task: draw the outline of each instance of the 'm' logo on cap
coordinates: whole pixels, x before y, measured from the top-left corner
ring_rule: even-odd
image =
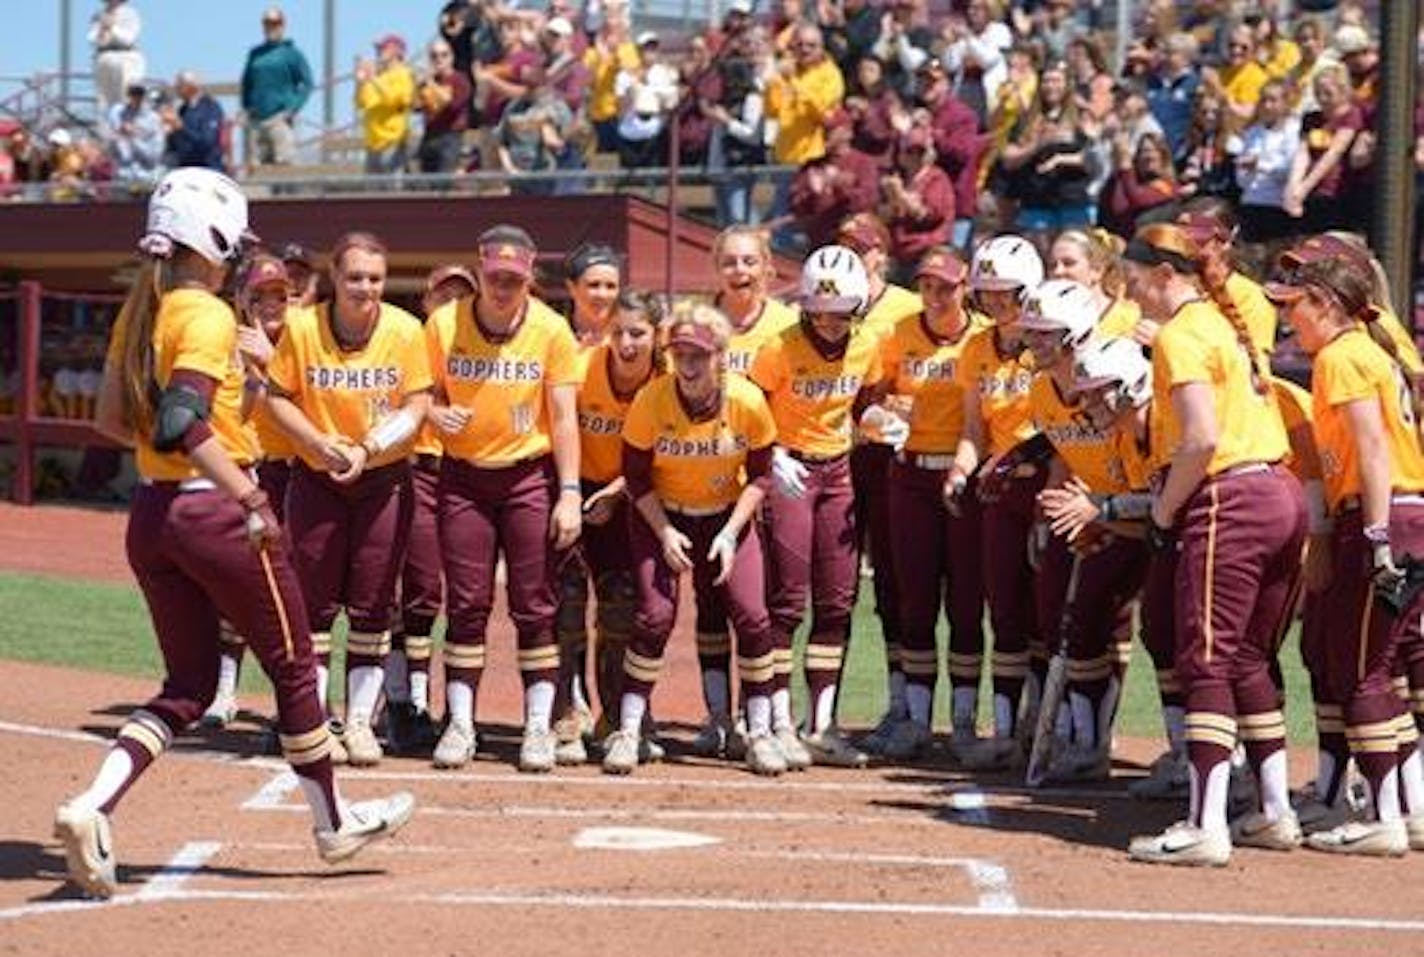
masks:
[[[980,276],[985,277],[996,277],[996,270],[992,261],[986,258],[981,260],[977,265],[977,271]]]

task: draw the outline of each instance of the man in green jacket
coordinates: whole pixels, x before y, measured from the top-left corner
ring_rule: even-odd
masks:
[[[314,88],[308,61],[291,40],[285,38],[285,16],[279,8],[266,9],[262,17],[264,41],[249,52],[242,78],[241,101],[256,148],[256,161],[260,164],[289,165],[295,160],[294,120]]]

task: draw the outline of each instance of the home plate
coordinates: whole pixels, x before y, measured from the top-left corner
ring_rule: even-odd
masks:
[[[573,838],[573,846],[583,849],[603,849],[633,851],[652,851],[701,847],[721,843],[720,838],[690,832],[656,828],[632,827],[596,827],[583,829]]]

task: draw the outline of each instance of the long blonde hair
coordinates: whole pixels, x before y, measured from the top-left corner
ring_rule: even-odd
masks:
[[[151,257],[145,257],[117,317],[114,328],[123,337],[119,348],[122,397],[121,413],[123,425],[133,433],[142,434],[151,431],[154,409],[155,361],[153,338],[161,296],[171,287],[171,266],[169,260]]]

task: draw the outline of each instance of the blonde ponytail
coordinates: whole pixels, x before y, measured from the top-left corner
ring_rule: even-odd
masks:
[[[1198,276],[1214,303],[1231,324],[1238,342],[1246,352],[1250,362],[1252,386],[1259,395],[1270,395],[1270,370],[1261,352],[1257,348],[1238,306],[1229,294],[1225,282],[1217,271],[1205,268],[1198,262]]]
[[[125,427],[137,434],[145,434],[151,431],[153,412],[152,388],[155,381],[153,336],[160,298],[171,281],[168,259],[149,258],[144,261],[116,320],[115,328],[124,334],[119,353],[121,358],[122,420]]]

